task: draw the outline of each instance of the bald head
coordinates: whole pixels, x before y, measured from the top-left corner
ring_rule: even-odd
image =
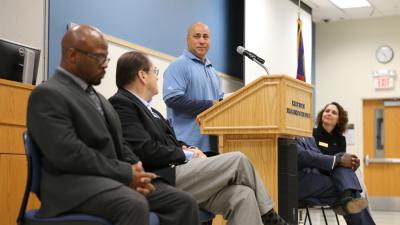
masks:
[[[196,22],[189,27],[187,35],[187,48],[189,52],[190,52],[201,60],[204,61],[207,53],[210,46],[210,33],[207,25],[201,22]]]
[[[62,46],[63,53],[64,55],[65,51],[71,48],[84,48],[88,45],[90,45],[92,41],[105,41],[103,34],[96,28],[86,25],[79,25],[73,27],[67,31],[63,37],[62,42]]]
[[[187,32],[187,37],[189,37],[191,33],[192,33],[198,28],[202,28],[207,30],[208,31],[209,31],[208,26],[208,25],[202,22],[196,22],[192,24],[191,24],[188,29]]]
[[[108,46],[104,35],[96,28],[86,25],[78,25],[67,31],[63,37],[62,42],[62,57],[60,66],[75,75],[87,82],[88,84],[95,85],[99,84],[105,73],[105,68],[107,68],[108,60]]]

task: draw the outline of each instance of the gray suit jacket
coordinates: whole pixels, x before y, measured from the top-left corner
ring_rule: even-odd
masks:
[[[42,155],[42,164],[41,199],[42,203],[39,216],[53,216],[70,210],[89,198],[103,191],[113,189],[122,185],[128,185],[132,177],[131,163],[136,163],[138,159],[123,141],[120,122],[117,114],[105,98],[99,94],[104,112],[105,118],[97,111],[93,102],[83,89],[76,84],[72,79],[58,70],[51,79],[34,89],[29,99],[28,105],[27,126],[34,143],[38,146]]]

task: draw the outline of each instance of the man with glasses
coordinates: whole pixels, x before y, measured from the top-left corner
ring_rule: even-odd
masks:
[[[145,172],[138,158],[124,141],[118,116],[108,101],[100,94],[95,92],[92,86],[100,84],[108,64],[108,46],[102,32],[85,24],[71,28],[62,38],[62,55],[61,64],[51,79],[34,89],[29,99],[27,121],[28,132],[40,150],[42,157],[41,206],[38,216],[43,217],[49,217],[71,212],[75,212],[96,215],[107,219],[116,225],[130,225],[134,224],[147,225],[149,221],[149,209],[157,213],[162,225],[199,225],[198,210],[197,204],[192,197],[185,193],[176,191],[165,184],[152,173]]]
[[[212,136],[200,134],[200,129],[195,120],[197,115],[204,111],[223,98],[224,94],[220,87],[220,80],[211,62],[206,56],[210,46],[210,33],[207,25],[198,21],[190,26],[187,33],[187,49],[184,50],[182,55],[175,61],[170,64],[164,74],[163,91],[163,98],[167,106],[167,116],[178,138],[197,147],[210,156],[218,153],[216,139]]]
[[[104,55],[102,54],[90,53],[85,51],[78,48],[74,48],[76,51],[89,57],[95,60],[100,65],[104,65],[105,63],[107,66],[110,60],[110,58],[108,58]]]
[[[203,152],[196,148],[191,148],[189,142],[183,142],[176,138],[173,130],[159,112],[151,107],[150,103],[153,97],[158,94],[157,81],[157,70],[147,56],[139,52],[126,52],[118,59],[116,71],[116,81],[119,91],[113,96],[109,100],[119,115],[121,121],[123,135],[132,150],[141,160],[145,169],[155,173],[173,188],[180,192],[189,192],[201,207],[216,214],[221,214],[227,220],[227,224],[270,225],[288,225],[285,221],[277,215],[273,208],[273,202],[253,166],[246,156],[239,152],[228,153],[208,158]]]

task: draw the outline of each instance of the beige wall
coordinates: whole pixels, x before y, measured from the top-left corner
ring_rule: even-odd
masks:
[[[349,113],[349,122],[355,124],[355,145],[348,146],[348,150],[362,155],[363,143],[363,135],[362,100],[374,98],[387,98],[400,97],[400,84],[399,80],[400,66],[400,17],[388,17],[384,18],[326,23],[316,24],[315,81],[316,90],[315,95],[316,100],[315,107],[317,112],[327,103],[331,101],[336,101],[342,104]],[[380,69],[395,69],[398,75],[395,81],[395,88],[391,90],[379,91],[375,90],[373,81],[372,72]],[[395,54],[394,58],[389,64],[381,64],[376,61],[375,52],[378,47],[383,44],[391,46],[394,50]]]
[[[41,55],[38,72],[37,83],[41,82],[44,76],[45,60],[45,48],[46,44],[45,31],[45,16],[46,0],[1,0],[0,7],[0,38],[6,39],[12,41],[31,46],[36,48],[41,49]]]

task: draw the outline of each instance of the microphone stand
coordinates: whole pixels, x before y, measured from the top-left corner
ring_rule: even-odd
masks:
[[[252,60],[255,62],[263,68],[266,72],[269,77],[270,75],[270,74],[266,66],[261,63],[257,60]]]

